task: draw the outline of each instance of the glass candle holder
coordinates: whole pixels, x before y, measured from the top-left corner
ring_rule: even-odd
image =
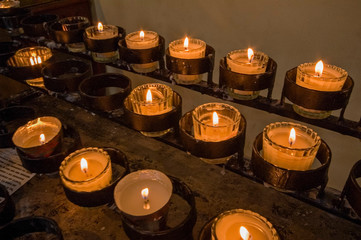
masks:
[[[169,46],[169,51],[171,56],[176,58],[185,59],[194,59],[205,58],[206,44],[204,41],[197,39],[191,39],[185,38],[187,39],[182,39],[176,40],[170,43]],[[202,79],[202,75],[201,74],[197,75],[174,74],[175,81],[179,84],[182,84],[187,85],[199,83]]]
[[[254,51],[251,49],[252,52],[249,51],[249,49],[244,49],[240,50],[236,50],[229,53],[226,55],[227,66],[230,70],[237,73],[251,75],[264,73],[266,70],[269,58],[265,53],[258,51]],[[227,88],[228,93],[232,98],[242,100],[251,100],[257,98],[259,94],[259,91],[244,91],[236,89],[231,88]]]
[[[111,162],[110,157],[107,152],[102,149],[94,147],[84,148],[76,151],[67,156],[61,164],[59,171],[60,177],[64,186],[74,191],[81,192],[91,192],[103,189],[109,185],[112,179],[112,173]]]
[[[316,73],[316,67],[317,63],[305,63],[297,66],[296,84],[303,87],[319,91],[340,91],[342,88],[349,74],[343,69],[333,65],[326,64],[322,64],[323,70],[319,70]],[[331,115],[332,111],[323,111],[312,109],[307,109],[303,107],[297,105],[293,105],[294,111],[300,115],[308,118],[317,119],[321,119],[326,118]]]
[[[58,20],[61,25],[63,31],[75,31],[79,30],[84,29],[90,25],[88,18],[81,16],[72,16],[74,17],[69,17]],[[67,47],[70,52],[84,52],[86,51],[85,46],[83,42],[75,42],[77,43],[72,43],[66,44]]]
[[[118,36],[118,27],[111,25],[103,25],[99,22],[98,26],[93,26],[86,28],[85,32],[88,39],[90,39],[94,41],[98,41],[110,39],[119,37]],[[92,51],[92,56],[94,61],[101,63],[107,63],[115,61],[118,57],[118,53],[117,49],[114,49],[114,51],[106,52],[96,52]]]
[[[19,67],[28,67],[33,66],[40,65],[52,57],[52,53],[50,49],[46,47],[38,46],[34,47],[31,47],[23,48],[17,51],[14,58],[15,62],[14,66]]]
[[[163,84],[153,83],[149,84],[144,84],[139,86],[132,90],[129,96],[129,99],[132,105],[133,111],[138,114],[151,116],[165,114],[173,109],[173,90],[169,87]],[[146,136],[155,137],[161,136],[169,132],[172,129],[168,129],[163,131],[157,132],[140,132]]]
[[[277,123],[272,123],[266,126],[263,131],[263,158],[274,165],[283,168],[291,170],[297,170],[304,171],[310,169],[321,143],[321,139],[316,132],[309,128],[300,124],[289,122],[275,122]],[[294,133],[292,133],[291,129],[294,129]]]
[[[148,49],[156,47],[159,45],[159,37],[157,33],[152,31],[136,31],[138,32],[133,32],[129,34],[125,37],[127,48],[132,49]],[[159,66],[159,61],[155,61],[153,62],[141,64],[131,64],[132,69],[136,72],[141,73],[147,73],[155,71]]]
[[[54,151],[60,142],[61,136],[62,125],[59,119],[49,116],[44,116],[30,121],[16,130],[12,138],[12,140],[15,146],[30,157],[35,158],[46,157],[51,155]]]
[[[247,210],[239,209],[234,209],[222,213],[216,217],[211,227],[211,239],[214,240],[242,239],[252,240],[280,240],[276,230],[270,222],[266,218],[262,216],[257,213]],[[241,227],[246,229],[241,230]]]
[[[12,0],[4,0],[6,1],[1,1],[0,4],[0,8],[16,8],[20,7],[20,1]]]

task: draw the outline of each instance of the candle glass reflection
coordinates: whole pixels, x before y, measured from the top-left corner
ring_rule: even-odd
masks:
[[[228,53],[226,59],[228,68],[232,71],[241,74],[250,75],[263,74],[266,70],[269,58],[265,53],[258,51],[254,51],[250,48],[248,49],[236,50]],[[259,91],[245,91],[231,88],[227,88],[227,92],[232,98],[242,100],[251,100],[257,98],[259,94]]]
[[[156,32],[150,31],[139,31],[128,34],[125,38],[125,41],[128,49],[148,49],[156,47],[159,45],[159,36]],[[147,73],[155,71],[159,66],[159,61],[155,61],[153,62],[141,64],[131,64],[132,69],[136,72],[141,73]]]
[[[263,158],[274,165],[283,168],[291,170],[298,170],[302,171],[310,169],[321,143],[321,139],[316,132],[309,128],[300,124],[289,122],[275,122],[277,123],[272,123],[266,126],[263,131]],[[290,133],[293,127],[295,131],[295,140],[290,140]]]
[[[0,8],[15,8],[20,7],[20,1],[12,0],[3,0],[5,1],[1,1],[0,4]]]

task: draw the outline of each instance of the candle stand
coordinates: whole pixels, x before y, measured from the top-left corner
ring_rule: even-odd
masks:
[[[127,77],[121,74],[110,73],[104,74],[95,75],[82,81],[79,86],[79,90],[83,101],[85,105],[93,109],[104,111],[109,111],[120,108],[122,105],[124,100],[131,90],[131,80]],[[112,87],[116,89],[116,93],[110,93],[106,91],[112,91]]]
[[[56,92],[73,92],[78,91],[79,84],[85,79],[90,77],[92,74],[92,70],[91,65],[83,61],[78,60],[74,59],[67,59],[69,60],[57,62],[49,64],[42,69],[42,75],[44,80],[44,84],[47,89]]]
[[[73,128],[69,126],[63,126],[63,134],[62,138],[60,142],[54,151],[50,156],[44,157],[31,157],[27,155],[23,152],[17,148],[17,152],[19,157],[22,162],[23,167],[33,173],[52,173],[58,171],[61,163],[67,155],[74,151],[82,146],[80,137],[78,132]]]
[[[186,201],[190,208],[190,209],[186,217],[177,225],[173,227],[169,227],[165,226],[161,229],[157,231],[151,231],[143,229],[141,226],[137,226],[122,215],[123,226],[126,233],[129,238],[133,240],[137,240],[141,239],[148,240],[167,240],[171,239],[178,240],[183,240],[192,239],[192,231],[197,218],[197,215],[195,203],[195,198],[190,188],[184,183],[178,179],[170,176],[168,176],[172,182],[173,188],[173,194],[176,194]],[[169,222],[169,218],[167,221]]]
[[[207,73],[207,81],[208,85],[213,86],[213,80],[212,82],[214,64],[215,52],[214,48],[206,44],[206,50],[204,58],[192,59],[185,59],[173,57],[170,55],[169,48],[166,51],[166,66],[169,71],[176,74],[189,75],[197,75]]]
[[[0,225],[3,225],[9,222],[14,218],[15,214],[15,205],[6,188],[6,187],[1,184],[0,185],[0,197],[4,199],[2,201],[0,204]]]
[[[231,71],[227,66],[226,59],[225,57],[220,60],[220,67],[219,86],[234,90],[247,91],[260,91],[266,89],[268,89],[267,99],[270,100],[272,99],[272,93],[276,74],[277,68],[277,63],[273,59],[269,59],[265,73],[255,74],[243,74]],[[231,90],[227,93],[232,97]],[[258,95],[254,96],[258,98]]]
[[[330,115],[330,111],[340,109],[342,109],[339,117],[339,121],[344,119],[344,113],[350,97],[354,84],[353,80],[349,75],[341,91],[335,91],[331,92],[314,90],[303,87],[296,84],[296,78],[297,68],[294,68],[286,72],[282,94],[281,101],[281,105],[283,105],[285,101],[285,98],[289,99],[291,102],[301,107],[301,108],[294,106],[294,109],[298,114],[307,118],[315,118],[315,119],[328,117]],[[301,109],[303,108],[316,111],[317,112],[313,114],[308,111],[306,112]]]
[[[359,217],[361,217],[361,187],[359,183],[358,183],[356,179],[361,177],[361,160],[360,160],[353,166],[351,170],[348,178],[341,195],[340,199],[340,203],[338,207],[341,207],[345,202],[345,197]]]
[[[297,191],[305,191],[320,186],[319,195],[322,195],[327,184],[328,180],[328,171],[331,161],[331,151],[327,144],[322,140],[318,151],[316,157],[321,164],[321,166],[314,169],[306,170],[302,171],[285,169],[274,165],[265,160],[261,154],[262,146],[262,133],[256,137],[253,145],[251,162],[253,171],[256,177],[278,189],[282,190]]]
[[[215,142],[210,142],[196,139],[194,136],[193,130],[192,111],[185,113],[179,122],[180,135],[184,148],[193,155],[199,157],[208,163],[214,164],[223,163],[216,160],[223,159],[236,153],[238,153],[238,161],[243,161],[245,139],[246,127],[246,119],[241,115],[238,132],[237,132],[236,136],[226,140]]]
[[[11,106],[13,107],[9,107],[1,109],[0,110],[0,121],[1,119],[0,128],[0,148],[2,148],[13,147],[14,145],[12,141],[12,137],[17,128],[23,125],[35,117],[35,111],[33,108],[24,106]]]
[[[151,137],[164,135],[164,131],[166,134],[172,127],[174,130],[174,132],[177,132],[178,126],[178,122],[181,117],[182,113],[182,98],[177,92],[173,91],[173,108],[169,111],[165,113],[156,115],[142,115],[135,112],[128,96],[124,102],[124,119],[126,124],[130,127],[136,130],[141,132],[145,135]]]
[[[159,67],[160,69],[164,69],[164,59],[163,57],[165,53],[165,40],[162,36],[158,35],[159,37],[159,44],[158,46],[146,49],[131,49],[127,47],[125,39],[120,40],[118,44],[119,44],[119,57],[126,62],[131,65],[134,64],[146,64],[154,62],[159,61]]]
[[[50,14],[43,14],[41,15],[37,15],[29,16],[21,20],[21,25],[24,31],[24,33],[30,36],[48,36],[49,32],[49,26],[55,22],[59,19],[58,15]]]
[[[26,17],[30,16],[31,12],[29,9],[21,8],[12,8],[11,10],[2,12],[0,14],[0,28],[3,28],[8,30],[12,37],[13,36],[18,36],[22,34],[23,33],[23,29],[21,27],[21,20]]]
[[[6,62],[10,57],[14,55],[17,50],[21,47],[21,43],[17,41],[13,41],[11,42],[0,42],[0,65],[1,67],[5,67],[6,66]]]
[[[102,205],[108,203],[112,202],[114,200],[113,195],[114,189],[116,185],[119,181],[122,178],[130,172],[127,158],[125,154],[119,150],[114,148],[106,147],[102,149],[108,153],[111,159],[112,169],[112,179],[109,185],[102,189],[90,192],[81,191],[77,191],[69,188],[63,184],[64,191],[69,201],[77,205],[85,207],[93,207]]]

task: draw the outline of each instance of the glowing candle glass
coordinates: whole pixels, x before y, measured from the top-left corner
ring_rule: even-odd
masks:
[[[187,36],[185,39],[181,39],[177,40],[174,41],[169,44],[169,51],[171,56],[176,58],[185,59],[194,59],[205,58],[206,44],[204,41],[197,39],[189,39]],[[177,83],[186,85],[199,83],[202,79],[202,75],[192,75],[174,74]]]
[[[63,185],[69,189],[79,192],[91,192],[95,191],[100,190],[110,185],[112,178],[112,173],[111,162],[110,157],[107,152],[102,149],[93,147],[94,148],[84,148],[76,151],[67,156],[61,164],[59,173],[62,181]]]
[[[251,75],[264,73],[266,70],[269,58],[266,54],[258,51],[254,51],[250,48],[246,49],[233,51],[227,54],[226,60],[228,68],[232,71],[237,73]],[[244,91],[236,89],[228,88],[229,95],[235,99],[244,100],[250,100],[255,98],[259,95],[259,91]]]
[[[148,49],[156,47],[159,45],[159,37],[157,33],[152,31],[139,31],[128,34],[125,38],[127,48],[132,49]],[[155,61],[155,62],[146,63],[142,64],[131,64],[131,68],[132,67],[134,71],[141,73],[146,73],[155,71],[158,67],[159,65],[159,61]]]
[[[5,1],[1,1],[0,4],[0,8],[16,8],[20,6],[20,1],[10,0],[3,0]]]
[[[31,47],[23,48],[17,51],[14,58],[15,62],[14,66],[19,67],[28,67],[33,66],[40,65],[52,57],[52,53],[50,49],[46,47],[38,46],[34,47]]]
[[[311,168],[321,142],[321,140],[317,133],[305,126],[296,123],[288,122],[275,122],[277,123],[272,123],[266,126],[263,131],[263,156],[265,160],[279,167],[291,170],[307,170]]]
[[[279,240],[279,237],[275,229],[272,225],[267,219],[260,215],[254,212],[248,210],[238,209],[227,211],[219,215],[214,221],[211,227],[211,234],[212,240],[230,240],[234,239],[247,240]]]
[[[321,61],[320,61],[316,63],[306,63],[302,64],[297,67],[296,84],[303,87],[319,91],[323,91],[327,92],[332,91],[340,91],[342,88],[349,74],[343,69],[333,65],[325,64]],[[325,118],[331,115],[331,111],[322,111],[310,109],[307,109],[297,105],[294,105],[294,110],[299,114],[305,117],[317,119]]]

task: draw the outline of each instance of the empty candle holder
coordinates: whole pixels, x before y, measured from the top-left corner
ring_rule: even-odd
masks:
[[[69,17],[61,19],[50,26],[50,33],[53,39],[54,40],[59,43],[65,44],[70,52],[85,52],[85,46],[83,42],[83,34],[86,28],[90,26],[89,20],[85,17],[79,16],[72,16],[74,17]]]
[[[188,85],[192,84],[196,84],[202,81],[202,74],[207,73],[207,82],[209,85],[213,85],[212,79],[214,64],[215,52],[214,48],[206,44],[202,41],[197,39],[190,39],[189,44],[185,47],[185,40],[177,40],[170,43],[169,47],[166,51],[166,65],[168,70],[173,73],[175,81],[179,84]]]
[[[123,28],[111,25],[104,25],[101,23],[99,23],[98,26],[93,26],[86,28],[83,36],[85,45],[87,50],[91,51],[92,57],[95,62],[104,63],[109,63],[114,61],[118,59],[118,42],[120,38],[124,38],[125,32]]]
[[[281,104],[284,104],[285,98],[289,99],[294,105],[294,109],[296,113],[304,117],[308,118],[317,119],[321,119],[326,118],[331,115],[332,110],[342,109],[340,113],[339,119],[342,120],[344,115],[345,110],[349,100],[354,84],[353,79],[348,75],[342,87],[340,84],[341,90],[319,90],[322,88],[309,88],[309,86],[303,83],[297,83],[297,68],[294,68],[286,72],[283,89],[282,91]],[[303,76],[303,80],[304,79],[308,77]],[[327,81],[325,84],[327,85]]]
[[[139,86],[133,90],[125,100],[124,103],[124,118],[127,125],[136,130],[141,132],[144,135],[150,137],[159,137],[164,135],[173,130],[178,128],[178,122],[181,116],[182,110],[182,99],[180,95],[172,90],[171,88],[163,84],[151,83]]]
[[[43,36],[48,36],[49,32],[49,26],[58,20],[58,15],[52,14],[40,14],[38,15],[34,15],[26,17],[21,20],[21,25],[23,29],[25,34],[29,36],[36,36],[34,37]]]
[[[17,41],[13,41],[11,42],[0,42],[0,65],[1,67],[5,67],[8,59],[15,54],[16,51],[21,47],[21,43]]]
[[[225,87],[228,94],[231,97],[238,100],[251,100],[257,98],[261,90],[268,89],[267,99],[271,100],[274,83],[277,69],[277,63],[272,58],[268,58],[268,56],[261,53],[256,52],[255,58],[258,57],[255,61],[256,66],[252,66],[242,62],[240,63],[237,61],[239,57],[231,58],[235,55],[246,54],[241,49],[230,53],[225,57],[220,60],[220,70],[219,83],[220,87]]]
[[[64,190],[68,200],[80,206],[91,207],[102,205],[113,201],[113,195],[114,189],[119,180],[129,173],[129,165],[125,154],[118,149],[106,147],[104,148],[96,148],[85,148],[75,151],[65,158],[60,167],[59,173],[61,178]]]
[[[350,172],[349,176],[343,189],[342,193],[340,197],[340,205],[344,204],[345,202],[345,198],[346,198],[348,202],[359,217],[361,217],[361,190],[360,181],[356,180],[361,177],[361,160],[357,162],[356,162],[354,166],[352,168]]]
[[[9,107],[1,109],[0,110],[0,117],[1,121],[0,126],[0,148],[2,148],[13,147],[14,145],[12,141],[12,137],[15,131],[21,126],[27,123],[29,120],[34,119],[35,115],[35,111],[33,108],[25,106],[11,106],[13,107]]]
[[[236,153],[238,153],[238,159],[242,162],[244,150],[246,127],[246,119],[241,115],[237,109],[229,105],[221,103],[209,103],[200,106],[184,115],[179,122],[180,134],[184,148],[193,155],[210,164],[218,164],[225,163]]]
[[[74,92],[78,91],[79,85],[84,79],[89,78],[92,74],[92,68],[90,64],[86,62],[80,60],[74,59],[67,59],[69,60],[57,62],[49,64],[42,69],[42,74],[44,82],[46,89],[56,92]]]
[[[0,197],[2,200],[0,204],[0,225],[3,225],[9,222],[14,218],[15,214],[15,206],[14,202],[10,196],[9,193],[4,185],[0,184]]]
[[[7,29],[11,36],[15,37],[20,35],[23,34],[23,30],[21,24],[21,20],[26,17],[30,16],[31,12],[30,9],[20,8],[7,8],[6,10],[1,12],[0,15],[0,28],[2,28]],[[2,8],[0,8],[0,9],[4,9]]]
[[[79,89],[83,103],[88,107],[102,111],[109,111],[117,109],[122,107],[124,100],[131,90],[131,80],[127,77],[121,74],[111,73],[106,74],[101,74],[93,76],[82,81],[79,86]]]
[[[306,170],[291,170],[277,166],[268,161],[264,158],[263,133],[260,133],[256,138],[253,145],[251,165],[255,176],[264,182],[271,185],[277,189],[289,191],[304,191],[321,186],[318,194],[323,194],[323,193],[328,181],[328,171],[331,161],[331,151],[327,144],[322,139],[315,158],[318,160],[320,165]],[[285,151],[291,154],[292,151]]]
[[[33,173],[52,173],[58,171],[61,163],[67,155],[68,155],[72,152],[78,149],[82,146],[80,137],[77,131],[73,128],[69,126],[63,126],[63,135],[61,143],[59,143],[58,147],[49,156],[43,157],[30,157],[17,148],[17,153],[22,163],[23,167]]]
[[[159,68],[164,70],[164,61],[163,57],[165,52],[165,41],[163,37],[159,35],[155,32],[149,31],[139,31],[128,34],[125,39],[119,41],[119,54],[120,58],[129,64],[132,69],[136,72],[141,73],[147,73],[155,71]]]

